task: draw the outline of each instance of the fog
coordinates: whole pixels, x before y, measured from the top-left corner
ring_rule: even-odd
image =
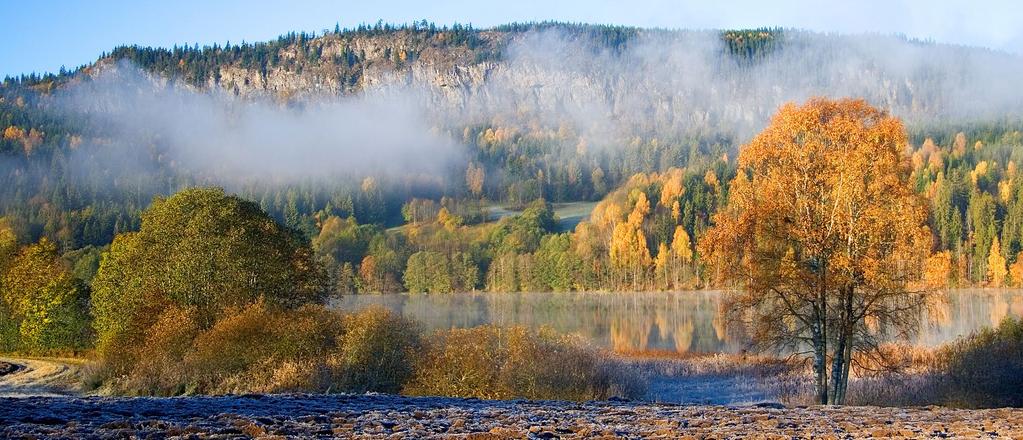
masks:
[[[725,55],[726,49],[717,32],[643,31],[619,52],[601,48],[558,31],[531,33],[511,43],[505,52],[506,60],[483,90],[469,100],[470,113],[483,121],[496,120],[553,126],[566,122],[590,141],[620,146],[633,136],[666,139],[683,136],[716,133],[734,137],[737,143],[744,142],[764,125],[781,104],[791,101],[801,102],[812,96],[863,98],[913,124],[943,123],[952,125],[1020,117],[1023,113],[1023,89],[1016,83],[1023,75],[1023,60],[1020,56],[983,49],[916,42],[897,37],[876,35],[833,35],[787,31],[779,48],[750,63]]]
[[[66,115],[85,118],[102,136],[104,147],[92,147],[105,152],[105,160],[115,160],[119,152],[130,158],[133,154],[122,150],[153,149],[159,162],[182,172],[209,176],[212,180],[230,183],[248,180],[287,181],[335,177],[355,174],[390,176],[414,173],[440,173],[448,166],[462,161],[463,149],[430,126],[412,93],[378,91],[350,97],[328,97],[287,105],[268,99],[243,100],[217,90],[206,91],[153,77],[126,63],[108,67],[91,79],[72,86],[57,98],[56,107]]]
[[[284,102],[269,91],[261,97],[238,97],[221,88],[199,89],[153,76],[124,63],[105,67],[88,79],[76,82],[58,95],[55,109],[86,118],[101,133],[107,159],[133,156],[140,149],[153,149],[159,163],[185,173],[210,176],[213,182],[276,181],[374,175],[407,177],[411,175],[442,176],[448,171],[464,169],[470,147],[461,144],[463,127],[495,124],[523,133],[560,132],[554,140],[572,146],[582,142],[599,149],[627,148],[636,139],[669,142],[718,135],[730,140],[733,151],[761,128],[782,103],[815,96],[860,97],[905,119],[909,125],[939,122],[952,125],[1023,116],[1023,90],[1015,82],[1023,76],[1021,57],[991,50],[916,42],[897,37],[874,35],[832,35],[787,30],[779,47],[752,61],[729,56],[717,31],[642,31],[615,50],[586,37],[555,29],[512,35],[497,63],[456,66],[421,58],[410,68],[427,74],[411,75],[403,71],[385,72],[353,96],[332,92],[302,94],[302,98]],[[446,86],[455,71],[474,68],[487,70],[482,80],[455,88]]]

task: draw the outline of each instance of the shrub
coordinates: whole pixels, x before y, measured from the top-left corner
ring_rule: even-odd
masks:
[[[199,333],[197,322],[183,309],[172,307],[161,314],[154,325],[147,330],[144,342],[136,348],[132,358],[138,360],[123,386],[132,390],[132,394],[163,395],[182,394],[194,386],[182,361]]]
[[[44,238],[38,243],[22,248],[8,264],[4,264],[0,276],[0,335],[5,339],[0,344],[2,349],[41,353],[83,349],[91,343],[92,338],[88,305],[89,301],[89,291],[79,280],[75,279],[64,261],[58,256],[55,244]]]
[[[967,407],[1016,407],[1023,406],[1023,319],[1015,319],[1008,317],[997,328],[983,330],[969,337],[952,344],[940,353],[940,368],[946,388],[945,399],[947,404]]]
[[[232,313],[196,337],[190,350],[182,357],[190,378],[195,379],[198,392],[211,393],[310,391],[322,391],[329,381],[325,377],[324,359],[338,349],[343,323],[342,315],[319,306],[306,306],[293,310],[282,310],[259,302]]]
[[[218,390],[228,378],[245,372],[265,359],[276,357],[273,348],[280,345],[274,341],[281,314],[269,311],[261,302],[246,308],[237,313],[228,312],[224,318],[217,322],[207,331],[199,335],[193,343],[194,347],[186,357],[185,361],[201,384],[201,389]]]
[[[996,328],[983,330],[934,350],[925,350],[909,347],[898,347],[897,358],[902,359],[903,367],[896,371],[862,376],[850,382],[848,403],[859,405],[908,406],[939,405],[972,408],[1023,406],[1023,320],[1007,318]]]
[[[416,395],[437,395],[494,399],[520,398],[581,400],[604,399],[615,396],[633,398],[643,395],[644,386],[638,374],[619,363],[574,339],[557,336],[548,331],[534,331],[521,327],[502,328],[489,326],[467,329],[456,329],[437,333],[427,346],[411,382],[405,389],[406,393]]]
[[[202,331],[199,323],[188,309],[172,307],[163,312],[139,342],[128,345],[110,344],[100,352],[100,367],[93,370],[88,380],[94,388],[106,383],[116,393],[149,395],[208,394],[256,392],[264,393],[345,391],[350,392],[398,392],[412,374],[413,361],[420,346],[420,335],[417,325],[382,309],[369,309],[349,316],[318,306],[305,306],[291,310],[278,308],[258,302],[245,308],[230,310],[208,330]]]
[[[412,375],[415,357],[421,348],[421,332],[418,325],[404,318],[397,316],[382,308],[375,307],[347,316],[339,354],[332,358],[332,367],[340,372],[334,376],[336,389],[357,392],[374,391],[392,393],[397,393]]]

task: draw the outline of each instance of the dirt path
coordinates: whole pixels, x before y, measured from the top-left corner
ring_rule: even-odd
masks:
[[[48,396],[57,396],[76,395],[80,394],[79,375],[81,369],[82,361],[77,359],[51,358],[12,358],[0,357],[0,367],[7,363],[15,367],[1,368],[0,370],[8,370],[7,374],[0,375],[0,396],[9,397]]]

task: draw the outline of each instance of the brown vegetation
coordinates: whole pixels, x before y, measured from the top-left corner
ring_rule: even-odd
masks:
[[[850,382],[847,403],[853,405],[896,406],[913,406],[936,405],[964,408],[1020,407],[1023,403],[1023,320],[1007,318],[996,328],[983,330],[972,335],[934,349],[892,344],[882,347],[886,352],[885,363],[874,363],[869,359],[857,359],[858,368],[854,368]],[[793,394],[786,401],[791,404],[811,404],[813,400],[809,389]]]
[[[170,307],[146,333],[143,344],[105,349],[86,379],[91,385],[116,394],[147,395],[215,394],[298,392],[378,392],[502,399],[515,398],[578,400],[604,399],[614,396],[638,398],[645,392],[642,378],[620,362],[572,338],[520,328],[481,327],[440,332],[424,342],[417,324],[377,307],[347,315],[318,306],[306,306],[293,310],[276,309],[258,302],[243,309],[227,312],[227,316],[203,332],[189,313]]]
[[[167,310],[147,332],[144,343],[130,347],[110,348],[102,351],[99,366],[92,372],[90,380],[93,386],[103,385],[116,393],[149,395],[216,394],[250,392],[291,392],[356,391],[398,392],[411,373],[420,333],[413,323],[379,309],[370,309],[348,316],[319,306],[305,306],[291,311],[271,308],[260,302],[229,314],[206,331],[200,331],[193,318],[177,309]]]
[[[618,361],[574,340],[544,330],[534,331],[521,327],[502,328],[489,326],[467,329],[456,329],[438,333],[429,345],[412,381],[404,390],[411,395],[438,395],[495,399],[519,398],[577,400],[606,399],[614,396],[633,398],[641,397],[645,390],[641,378]]]

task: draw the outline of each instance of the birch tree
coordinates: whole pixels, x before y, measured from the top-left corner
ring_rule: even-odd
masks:
[[[730,283],[740,289],[728,298],[725,314],[746,326],[757,348],[786,350],[807,356],[812,363],[817,401],[822,404],[843,404],[849,373],[857,353],[879,359],[878,343],[896,333],[909,333],[915,329],[932,290],[921,284],[922,266],[932,246],[924,202],[910,188],[910,162],[905,152],[907,137],[900,121],[860,100],[815,98],[802,105],[785,104],[764,130],[742,149],[727,204],[713,217],[714,226],[700,241],[701,254],[720,276],[719,283]]]

